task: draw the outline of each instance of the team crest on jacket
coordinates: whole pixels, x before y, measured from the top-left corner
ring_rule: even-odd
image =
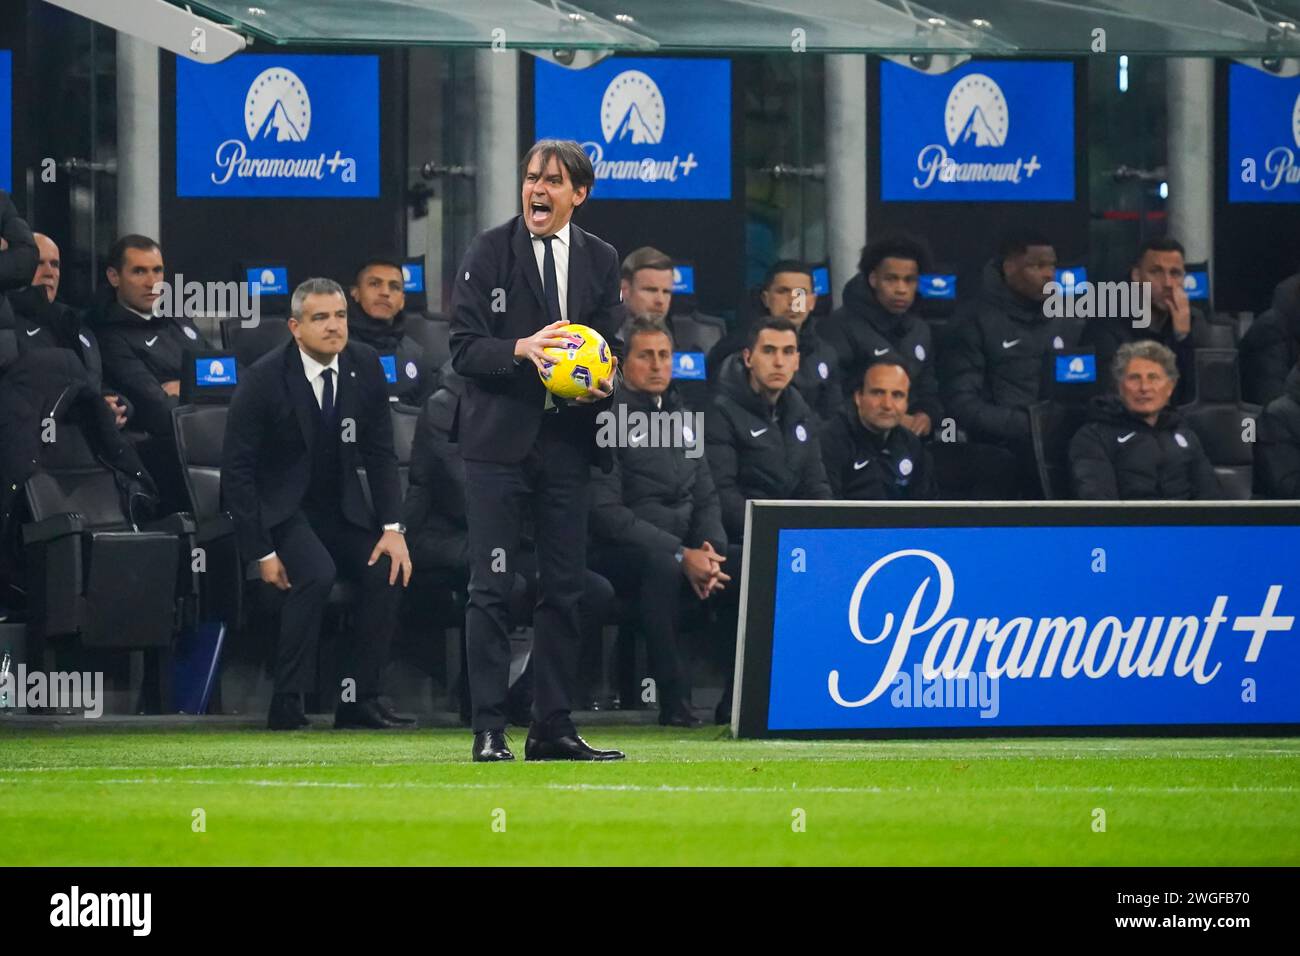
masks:
[[[828,365],[824,360],[818,364],[818,373],[823,380],[828,379],[829,375],[829,369]]]
[[[198,336],[196,332],[193,328],[187,327],[183,327],[184,333],[192,340],[197,340]]]
[[[913,470],[913,464],[910,458],[904,458],[899,461],[898,470],[901,475],[905,477],[910,475]]]
[[[795,434],[799,442],[806,442],[807,438],[807,432],[803,424],[796,425]]]
[[[1189,447],[1188,439],[1180,432],[1174,432],[1174,439],[1179,446],[1185,449]]]
[[[923,346],[918,343],[915,347],[914,351],[918,361],[924,361],[926,357],[926,352]]]

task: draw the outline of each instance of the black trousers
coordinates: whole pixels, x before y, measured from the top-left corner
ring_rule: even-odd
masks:
[[[473,731],[504,730],[507,724],[507,701],[510,655],[511,597],[519,560],[521,522],[527,508],[533,516],[538,574],[538,595],[534,615],[532,734],[550,738],[575,733],[570,716],[581,640],[580,604],[585,592],[587,519],[589,506],[590,451],[562,435],[552,414],[545,417],[536,442],[522,462],[511,464],[466,460],[466,506],[471,564],[466,628]]]
[[[276,693],[297,693],[313,689],[319,636],[326,603],[336,578],[351,581],[360,593],[355,625],[344,659],[343,677],[355,679],[358,700],[379,693],[382,669],[387,659],[402,590],[401,582],[389,585],[390,559],[385,554],[372,566],[366,564],[380,534],[355,526],[335,514],[300,512],[271,531],[277,555],[284,565],[291,586],[282,599],[279,643],[273,669]]]
[[[661,710],[669,711],[686,702],[690,691],[687,669],[679,645],[680,610],[683,593],[696,600],[679,563],[672,554],[629,545],[608,544],[594,549],[591,566],[613,584],[616,593],[633,608],[638,628],[645,636],[650,666]]]

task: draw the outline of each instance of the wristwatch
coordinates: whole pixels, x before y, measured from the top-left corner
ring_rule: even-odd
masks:
[[[383,531],[394,531],[400,534],[405,535],[407,529],[405,525],[399,522],[399,523],[388,524],[383,526]]]

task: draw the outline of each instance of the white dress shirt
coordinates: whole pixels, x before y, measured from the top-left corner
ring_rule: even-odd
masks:
[[[328,365],[322,364],[300,348],[299,349],[305,375],[312,390],[318,406],[323,408],[324,372],[327,368],[333,371],[334,404],[336,411],[338,407],[338,392],[340,385],[339,358],[337,354],[333,357]],[[400,525],[394,524],[383,525],[383,531],[396,531]],[[276,556],[276,552],[272,551],[258,560],[265,561]]]
[[[570,223],[566,223],[555,235],[552,246],[555,263],[558,294],[561,318],[568,323],[567,296],[570,244]],[[543,289],[545,288],[545,244],[542,237],[532,235],[532,245]]]

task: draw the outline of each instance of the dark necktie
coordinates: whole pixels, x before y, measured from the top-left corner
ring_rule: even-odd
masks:
[[[555,236],[542,237],[545,248],[543,272],[544,282],[544,292],[550,322],[562,321],[562,316],[559,299],[557,274],[553,246]]]
[[[333,383],[334,369],[326,368],[322,374],[321,417],[322,424],[327,430],[334,426],[335,403],[334,382]]]

